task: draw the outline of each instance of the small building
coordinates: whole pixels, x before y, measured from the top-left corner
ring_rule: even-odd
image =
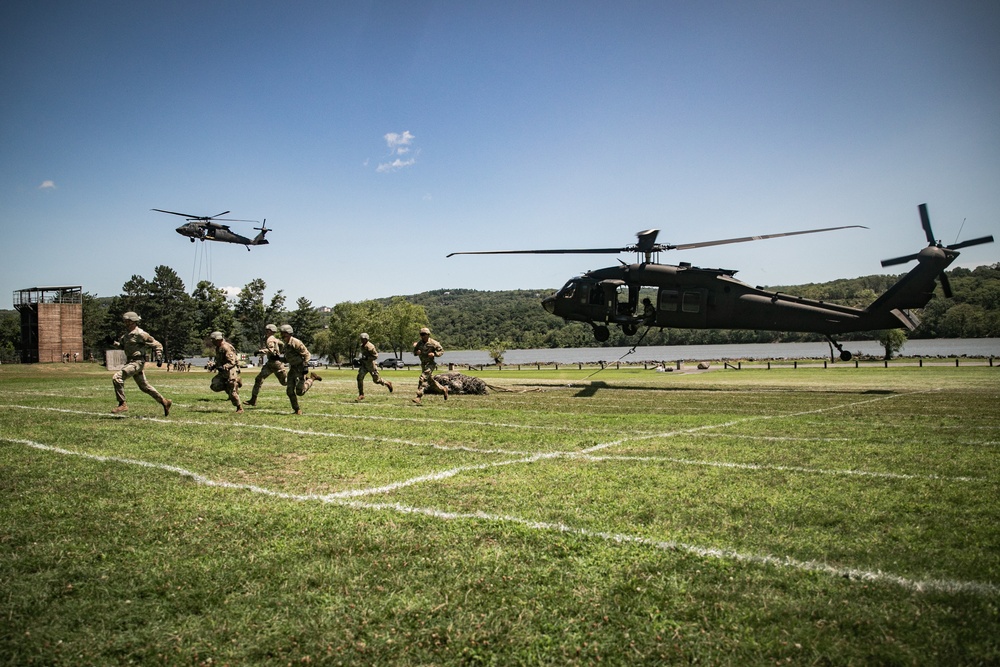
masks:
[[[30,288],[14,291],[13,296],[14,307],[20,313],[21,333],[21,363],[73,361],[83,361],[83,325],[82,286],[52,286]]]

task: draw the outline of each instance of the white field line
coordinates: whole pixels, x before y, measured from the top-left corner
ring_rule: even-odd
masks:
[[[570,534],[618,543],[639,545],[666,551],[680,551],[704,558],[710,558],[827,574],[834,577],[889,584],[915,592],[968,593],[992,597],[1000,595],[1000,585],[985,582],[944,579],[913,579],[885,572],[838,567],[816,561],[803,561],[789,557],[743,553],[734,550],[707,548],[675,541],[657,540],[640,536],[591,530],[569,526],[561,523],[541,522],[508,515],[500,515],[483,512],[457,513],[392,503],[370,503],[347,499],[341,494],[320,495],[277,492],[263,487],[214,480],[179,467],[136,460],[76,452],[27,440],[0,438],[3,441],[20,444],[40,450],[98,461],[140,466],[179,474],[205,486],[246,491],[290,501],[327,503],[358,510],[390,511],[439,519],[512,523],[534,530]]]
[[[462,466],[382,486],[341,492],[332,495],[360,496],[384,493],[425,482],[438,481],[464,472],[520,463],[533,463],[540,460],[562,458],[586,461],[628,461],[653,462],[754,471],[773,471],[836,476],[856,476],[889,479],[965,482],[986,482],[985,478],[963,476],[921,475],[848,469],[823,469],[806,467],[696,460],[662,456],[594,455],[589,453],[613,445],[623,444],[629,440],[642,440],[659,437],[667,438],[682,435],[717,435],[698,432],[703,430],[770,417],[760,416],[723,424],[702,426],[649,435],[637,435],[633,437],[599,445],[579,451],[530,452],[500,449],[485,449],[462,445],[445,445],[417,442],[394,438],[388,438],[297,429],[261,424],[234,423],[226,426],[277,431],[300,435],[361,440],[367,442],[377,442],[448,451],[459,451],[487,455],[514,456],[518,459]],[[128,419],[123,416],[110,416],[100,413],[47,407],[8,405],[3,407],[104,417],[111,419]],[[194,420],[184,420],[149,417],[131,417],[130,419],[167,424],[205,426],[206,422]]]
[[[662,437],[668,437],[733,426],[754,421],[763,421],[823,413],[835,410],[844,410],[866,404],[883,401],[902,396],[909,396],[915,393],[925,393],[934,389],[918,392],[913,392],[906,394],[894,394],[860,401],[804,411],[771,415],[759,415],[737,419],[718,424],[712,424],[675,431],[667,434],[662,434]],[[628,441],[661,437],[657,435],[631,437],[599,444],[581,451],[587,453],[598,451],[623,444]]]

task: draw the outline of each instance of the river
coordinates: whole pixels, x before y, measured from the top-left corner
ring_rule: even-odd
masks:
[[[826,342],[800,343],[652,346],[640,346],[630,355],[631,347],[580,348],[509,350],[504,354],[504,363],[514,365],[552,362],[562,364],[624,361],[632,363],[650,361],[687,361],[741,359],[810,359],[829,358],[830,350]],[[975,339],[935,339],[907,341],[897,356],[904,357],[1000,357],[1000,338],[979,338]],[[490,357],[483,350],[446,350],[441,362],[468,365],[483,365],[492,363]],[[881,358],[885,349],[876,341],[848,341],[843,343],[844,348],[857,356],[863,355]],[[414,357],[403,354],[407,364],[416,362]]]

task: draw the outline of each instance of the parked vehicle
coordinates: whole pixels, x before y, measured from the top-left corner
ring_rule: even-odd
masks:
[[[390,357],[379,362],[379,366],[383,369],[405,369],[406,365],[404,361],[400,359],[394,357]]]

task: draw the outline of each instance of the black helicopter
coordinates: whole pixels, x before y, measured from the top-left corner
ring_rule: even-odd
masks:
[[[920,320],[910,310],[924,307],[931,299],[938,279],[946,297],[951,297],[951,288],[944,270],[959,256],[958,249],[994,241],[991,235],[946,246],[934,238],[926,205],[921,203],[918,213],[929,245],[917,253],[883,261],[883,268],[916,260],[920,263],[864,310],[752,287],[734,278],[735,270],[698,268],[684,262],[676,266],[656,263],[652,257],[662,251],[687,249],[862,227],[853,225],[677,245],[656,243],[657,229],[638,232],[638,243],[622,248],[455,252],[448,255],[469,254],[587,254],[636,252],[641,262],[593,270],[570,280],[556,293],[541,302],[546,311],[568,320],[590,323],[597,341],[606,341],[610,334],[608,325],[619,325],[626,335],[635,335],[640,326],[703,329],[716,328],[807,332],[823,334],[838,349],[841,359],[848,362],[853,356],[832,338],[835,334],[897,328],[915,329]],[[656,298],[639,309],[640,289],[656,289]]]
[[[233,232],[228,225],[218,223],[221,222],[259,222],[255,220],[226,219],[219,217],[231,212],[227,211],[211,216],[199,216],[153,208],[151,210],[179,216],[186,218],[188,223],[176,228],[177,233],[189,238],[193,244],[196,240],[207,241],[213,241],[245,245],[249,251],[251,246],[270,244],[265,237],[266,232],[273,230],[266,228],[266,218],[260,227],[254,227],[261,232],[252,239]]]

